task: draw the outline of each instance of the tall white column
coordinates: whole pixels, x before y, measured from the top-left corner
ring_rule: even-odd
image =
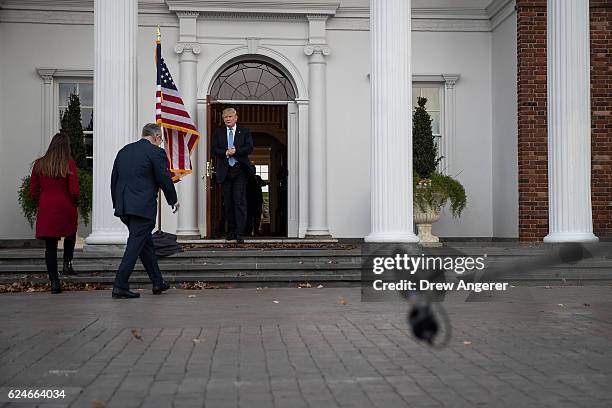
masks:
[[[418,242],[419,238],[413,232],[412,144],[412,119],[411,96],[412,92],[411,51],[411,0],[370,0],[371,71],[372,152],[371,177],[371,232],[364,240],[368,242]]]
[[[137,0],[95,0],[94,11],[94,159],[93,174],[94,178],[93,195],[92,233],[86,240],[87,245],[124,244],[127,239],[127,230],[118,218],[114,217],[110,189],[110,181],[113,162],[117,152],[126,144],[138,139],[137,118],[137,31],[138,5]]]
[[[328,16],[308,16],[310,25],[310,42],[304,49],[305,54],[309,57],[309,141],[308,146],[309,154],[309,177],[308,184],[309,188],[308,199],[309,209],[307,236],[317,237],[330,236],[327,212],[327,145],[326,66],[326,57],[331,54],[331,50],[325,43],[325,22]]]
[[[198,156],[196,147],[191,157],[193,169],[193,173],[185,176],[178,184],[178,196],[181,207],[178,213],[177,228],[176,234],[184,238],[198,238],[200,234],[197,219],[198,211],[197,204],[198,200],[197,191],[197,176]],[[184,104],[194,122],[196,121],[197,91],[197,56],[201,51],[200,45],[193,43],[180,43],[175,46],[175,50],[179,55],[180,78],[179,79],[179,91],[183,99]]]
[[[547,4],[548,114],[548,181],[549,203],[549,234],[544,238],[545,242],[595,242],[599,240],[593,233],[591,197],[591,130],[590,77],[589,0],[548,0]]]

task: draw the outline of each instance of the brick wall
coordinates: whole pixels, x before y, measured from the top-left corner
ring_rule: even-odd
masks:
[[[612,239],[612,50],[612,0],[590,0],[591,11],[590,16],[591,26],[590,30],[591,42],[591,99],[592,121],[592,197],[594,228],[594,233],[601,239]]]
[[[517,14],[518,138],[519,198],[519,239],[525,241],[540,241],[548,232],[547,144],[546,0],[516,0]],[[594,233],[603,239],[612,238],[612,55],[609,51],[612,45],[612,2],[608,0],[591,0],[591,82],[592,104],[592,192]]]

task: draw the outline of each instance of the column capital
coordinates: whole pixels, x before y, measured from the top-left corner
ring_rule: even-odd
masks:
[[[37,72],[38,74],[43,80],[45,84],[48,84],[52,82],[54,75],[57,70],[56,69],[38,68],[37,67]]]
[[[309,44],[304,47],[304,53],[308,56],[316,56],[318,55],[323,56],[327,56],[331,55],[332,51],[330,47],[325,44]]]
[[[200,13],[196,11],[177,11],[176,14],[179,19],[188,18],[193,18],[197,19],[198,18]]]
[[[194,54],[197,55],[201,53],[201,47],[198,43],[186,42],[178,42],[174,47],[174,49],[175,53],[180,54],[184,54],[182,53],[186,50],[190,51]]]
[[[456,83],[460,78],[460,74],[442,74],[443,77],[445,81],[446,87],[446,89],[451,89],[455,87]]]

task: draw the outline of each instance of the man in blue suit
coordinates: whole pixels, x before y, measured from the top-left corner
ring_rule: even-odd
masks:
[[[223,196],[227,225],[226,240],[235,240],[242,244],[247,222],[247,179],[254,173],[248,156],[253,152],[253,141],[250,130],[237,124],[238,117],[235,109],[228,108],[223,110],[222,115],[225,127],[215,129],[213,136],[213,154],[217,157],[216,164],[216,179],[223,187]]]
[[[113,166],[111,181],[111,190],[114,213],[128,227],[129,235],[124,255],[117,271],[112,294],[112,298],[138,298],[140,294],[129,290],[129,278],[139,256],[153,284],[153,294],[160,294],[170,287],[164,282],[158,265],[151,233],[155,225],[158,189],[161,188],[174,213],[178,211],[179,205],[176,192],[167,165],[167,157],[163,149],[159,148],[162,141],[161,127],[151,122],[143,127],[141,140],[124,146],[118,153]]]

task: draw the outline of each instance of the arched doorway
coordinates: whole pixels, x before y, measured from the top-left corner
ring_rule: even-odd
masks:
[[[222,110],[228,107],[234,107],[238,112],[239,124],[250,129],[253,137],[254,150],[250,158],[256,168],[257,174],[268,184],[261,188],[264,202],[262,216],[259,229],[250,231],[252,235],[275,237],[288,237],[288,198],[289,168],[288,161],[289,129],[288,124],[290,111],[296,97],[295,88],[288,76],[270,62],[252,59],[242,59],[229,64],[218,73],[212,82],[207,100],[207,109],[208,135],[216,128],[224,126],[221,115]],[[225,236],[225,224],[222,194],[222,190],[216,182],[214,173],[211,173],[208,192],[207,235],[212,238]],[[214,168],[216,158],[210,155],[210,146],[208,154],[211,168]]]

